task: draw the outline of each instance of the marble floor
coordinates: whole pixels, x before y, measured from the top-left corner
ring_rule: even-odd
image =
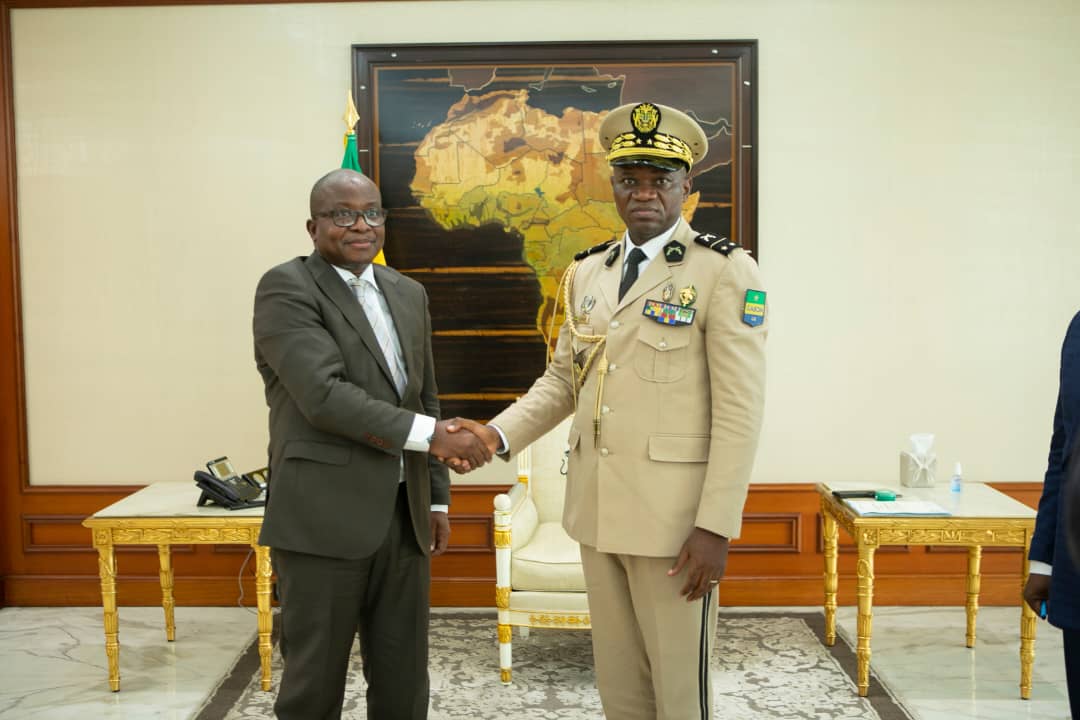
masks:
[[[148,607],[121,608],[121,692],[113,693],[108,690],[101,608],[5,608],[0,613],[0,719],[66,720],[72,717],[133,720],[190,718],[256,633],[254,612],[240,608],[176,608],[177,642],[166,643],[161,608]],[[1069,720],[1059,633],[1044,623],[1039,624],[1031,701],[1018,698],[1019,666],[1019,609],[989,607],[980,610],[977,650],[964,648],[965,621],[963,608],[883,607],[875,609],[872,664],[880,677],[917,720]],[[845,607],[838,610],[839,631],[851,639],[855,633],[855,608]],[[812,611],[818,608],[787,608],[793,611]],[[749,612],[760,612],[769,608],[745,608]]]

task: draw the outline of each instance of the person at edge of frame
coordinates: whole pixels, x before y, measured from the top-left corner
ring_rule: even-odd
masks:
[[[1024,601],[1038,614],[1062,631],[1067,686],[1072,717],[1080,717],[1080,567],[1080,558],[1069,553],[1069,544],[1080,545],[1080,527],[1076,526],[1080,513],[1068,508],[1080,502],[1077,485],[1080,480],[1080,311],[1073,318],[1067,330],[1061,352],[1059,391],[1054,416],[1048,461],[1029,554],[1030,574],[1023,590]]]

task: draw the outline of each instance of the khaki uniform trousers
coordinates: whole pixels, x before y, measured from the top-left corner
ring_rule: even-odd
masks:
[[[601,553],[589,545],[580,546],[591,617],[593,650],[598,689],[607,720],[709,720],[712,716],[711,684],[709,678],[709,659],[716,631],[718,600],[715,588],[698,601],[688,602],[679,592],[685,582],[685,572],[673,577],[666,576],[675,559]]]

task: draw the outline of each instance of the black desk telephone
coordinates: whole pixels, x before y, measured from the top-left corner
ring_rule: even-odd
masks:
[[[194,481],[202,492],[196,505],[202,506],[208,503],[213,503],[232,510],[264,506],[266,501],[263,492],[266,486],[265,480],[268,474],[266,470],[255,471],[249,474],[237,474],[228,458],[222,457],[205,463],[209,472],[199,471],[194,472]]]

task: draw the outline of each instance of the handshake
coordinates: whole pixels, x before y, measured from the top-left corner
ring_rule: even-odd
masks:
[[[429,453],[458,473],[463,474],[482,466],[491,460],[501,443],[500,435],[495,429],[470,419],[454,418],[450,420],[440,420],[436,422],[435,431],[430,444]]]

